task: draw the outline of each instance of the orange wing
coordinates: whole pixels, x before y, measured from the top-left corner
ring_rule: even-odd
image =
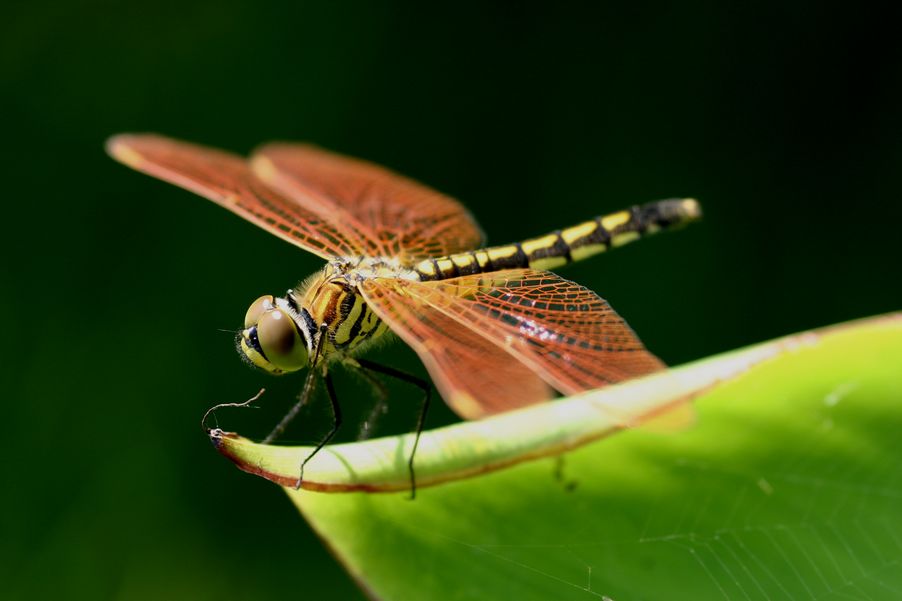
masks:
[[[487,415],[549,400],[555,396],[553,390],[523,363],[513,360],[503,348],[438,310],[417,301],[406,294],[405,281],[387,279],[376,279],[363,282],[361,289],[370,307],[419,355],[444,399],[457,414],[467,419],[476,419]]]
[[[304,207],[294,199],[289,199],[266,186],[251,170],[245,159],[223,151],[187,143],[151,134],[123,134],[110,139],[107,144],[108,153],[121,162],[135,169],[187,189],[211,200],[281,238],[326,259],[336,256],[350,256],[370,254],[376,249],[376,245],[342,216],[313,210],[307,202]]]
[[[261,148],[253,156],[251,162],[253,170],[267,184],[306,207],[321,214],[341,210],[351,215],[353,223],[361,224],[368,237],[377,242],[377,255],[398,258],[404,265],[411,265],[423,259],[477,248],[482,244],[483,236],[478,226],[464,207],[455,200],[374,164],[331,153],[309,145],[280,143],[272,143]]]
[[[561,393],[572,394],[658,371],[664,364],[647,351],[627,324],[596,293],[548,272],[518,269],[430,282],[379,279],[363,282],[362,290],[371,307],[420,355],[447,402],[463,417],[474,418],[537,402],[548,398],[523,388],[522,372],[533,374],[526,382],[539,378]],[[471,376],[473,372],[496,374],[491,391]],[[466,403],[456,399],[462,393]]]

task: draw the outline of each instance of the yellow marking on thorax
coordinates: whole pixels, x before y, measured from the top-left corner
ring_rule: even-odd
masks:
[[[339,345],[345,345],[349,344],[354,347],[355,340],[352,339],[352,329],[357,320],[359,319],[361,314],[365,309],[365,304],[362,298],[358,294],[354,294],[354,301],[348,315],[339,321],[335,330],[335,343]],[[356,335],[357,340],[361,338],[362,328]]]
[[[327,281],[315,283],[309,290],[303,304],[317,325],[324,324],[328,326],[328,330],[334,334],[339,329],[341,324],[339,312],[344,295],[343,291]],[[324,348],[324,354],[329,354],[335,350],[331,336],[328,336]]]
[[[329,264],[320,272],[309,278],[296,289],[296,296],[300,296],[299,303],[307,311],[318,326],[324,324],[328,327],[322,355],[326,357],[337,352],[344,353],[350,352],[385,333],[389,329],[368,306],[363,297],[352,283],[355,277],[379,277],[379,275],[399,277],[403,275],[391,266],[382,264],[377,261],[372,261],[363,265],[358,272],[355,267],[338,264]]]

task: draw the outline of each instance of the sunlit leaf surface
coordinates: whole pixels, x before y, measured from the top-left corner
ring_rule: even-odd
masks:
[[[902,424],[902,320],[896,315],[784,339],[710,359],[643,380],[487,420],[457,425],[425,434],[418,459],[421,486],[415,501],[407,501],[405,459],[409,436],[333,447],[308,466],[306,487],[334,490],[401,490],[394,493],[288,491],[291,498],[363,588],[376,599],[762,599],[881,599],[902,597],[902,453],[898,442]],[[216,445],[243,468],[289,484],[305,448],[257,446],[239,437],[217,434]],[[694,396],[694,423],[669,431],[653,426],[621,430],[690,396]],[[574,448],[560,463],[560,450]]]

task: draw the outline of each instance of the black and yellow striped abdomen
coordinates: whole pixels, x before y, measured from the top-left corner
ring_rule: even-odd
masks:
[[[320,347],[323,359],[333,353],[346,354],[360,350],[367,342],[380,338],[389,328],[367,304],[356,283],[364,279],[383,277],[407,279],[442,280],[466,275],[488,273],[506,269],[527,268],[538,270],[551,270],[628,243],[646,235],[685,224],[700,217],[701,213],[697,201],[690,199],[672,199],[637,206],[518,243],[469,251],[422,261],[410,270],[391,263],[389,258],[359,257],[335,261],[288,293],[288,301],[297,313],[297,327],[306,330],[315,342],[323,332],[325,339]]]
[[[552,270],[572,262],[581,260],[636,240],[643,236],[683,225],[699,218],[702,214],[699,205],[694,199],[669,199],[637,206],[588,221],[538,237],[512,244],[476,250],[423,261],[415,266],[415,270],[422,280],[438,280],[478,273],[485,273],[504,269],[529,267],[538,270]]]

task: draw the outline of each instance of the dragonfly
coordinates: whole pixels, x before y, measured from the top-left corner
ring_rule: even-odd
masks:
[[[251,304],[236,342],[246,362],[271,374],[285,374],[310,368],[296,404],[263,442],[273,442],[308,401],[319,378],[324,382],[332,410],[332,427],[299,466],[298,489],[302,485],[304,466],[337,434],[343,419],[329,368],[338,363],[358,370],[374,383],[379,382],[370,372],[400,379],[419,387],[424,392],[408,467],[412,494],[416,493],[414,458],[429,407],[431,387],[423,379],[361,357],[366,349],[392,332],[415,350],[444,401],[463,419],[477,419],[642,376],[662,369],[665,364],[648,351],[627,323],[598,294],[551,271],[661,231],[688,224],[702,216],[698,201],[690,198],[669,199],[638,205],[513,244],[485,247],[483,233],[469,212],[458,201],[378,165],[301,143],[267,143],[247,157],[154,134],[120,134],[107,140],[107,153],[123,164],[207,198],[270,233],[327,261],[324,267],[281,296],[263,295]]]

